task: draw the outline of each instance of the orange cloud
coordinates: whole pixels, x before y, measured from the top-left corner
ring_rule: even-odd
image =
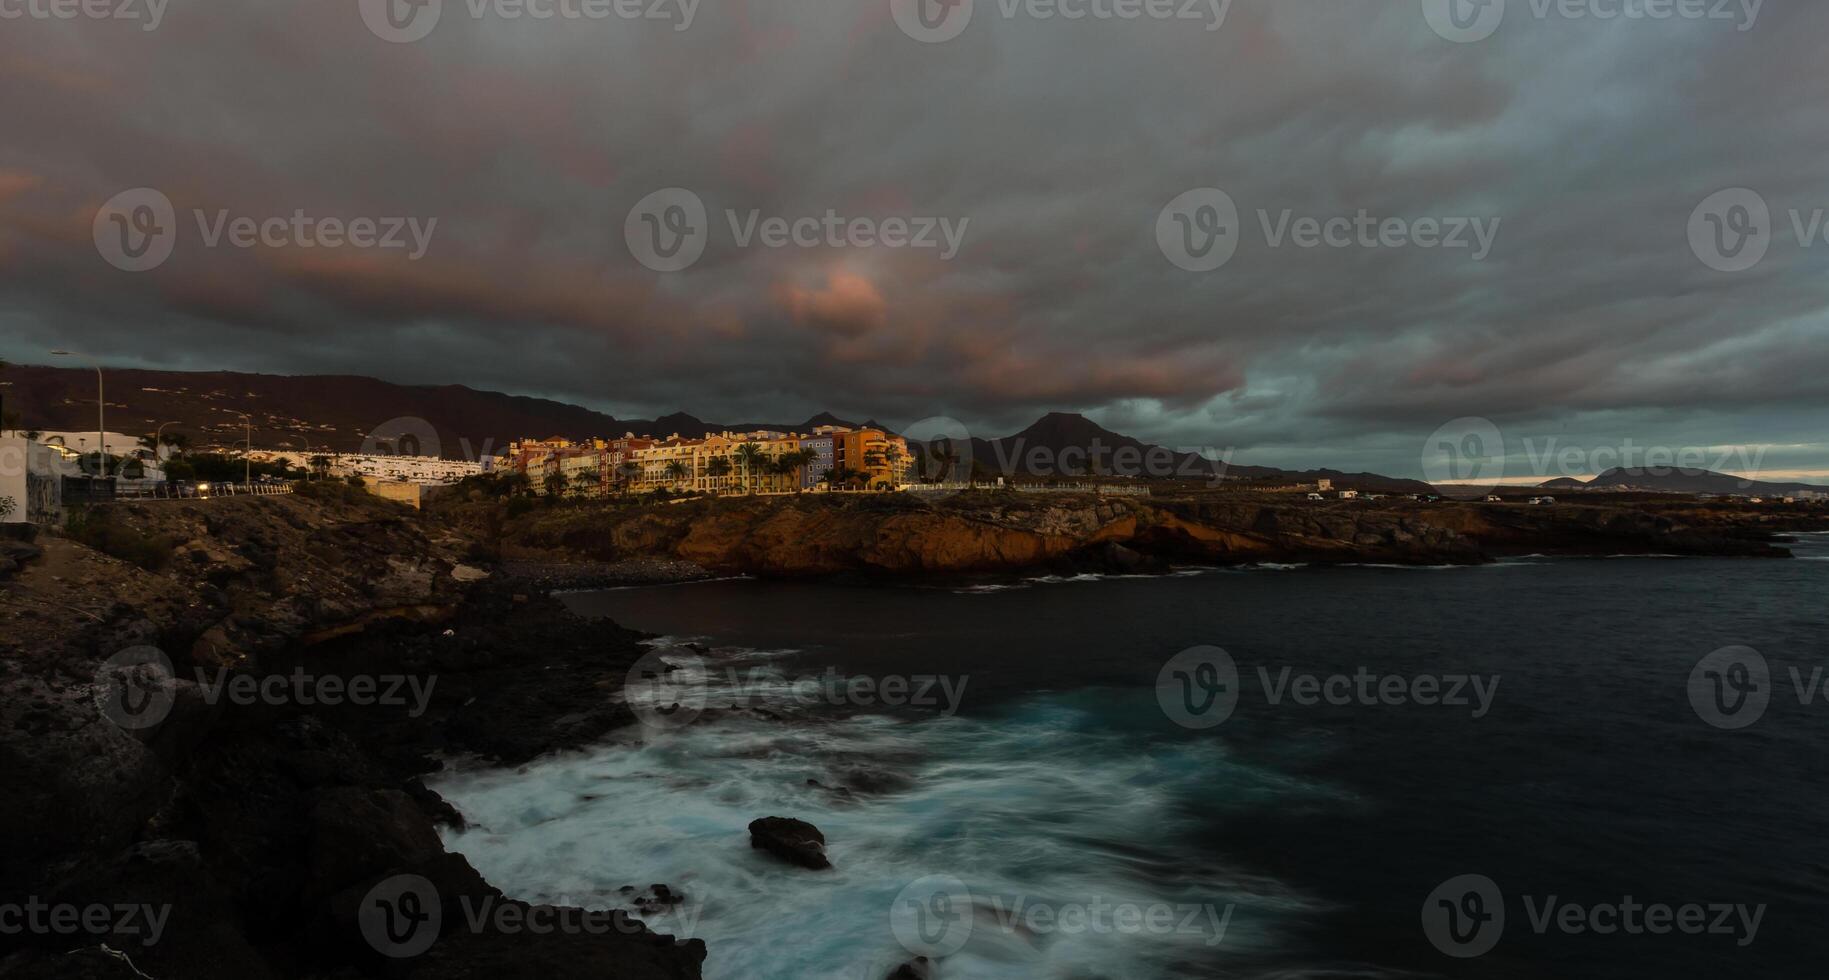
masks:
[[[850,338],[859,337],[882,328],[887,320],[887,303],[878,287],[863,276],[845,271],[830,272],[824,289],[810,290],[788,284],[780,290],[784,305],[796,323]]]
[[[43,181],[39,175],[22,171],[12,171],[0,170],[0,204],[4,204],[11,198],[40,186]]]

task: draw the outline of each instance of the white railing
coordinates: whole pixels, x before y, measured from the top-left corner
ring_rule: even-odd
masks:
[[[204,499],[238,496],[274,496],[293,493],[292,484],[210,484],[207,489],[200,489],[198,485],[186,483],[171,484],[165,483],[154,483],[145,485],[117,486],[114,496],[115,500],[153,500]]]

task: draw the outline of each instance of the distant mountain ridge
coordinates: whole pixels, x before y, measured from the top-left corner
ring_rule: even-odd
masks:
[[[1792,482],[1759,481],[1702,469],[1652,468],[1633,468],[1615,467],[1587,481],[1571,478],[1560,478],[1542,483],[1540,488],[1569,491],[1629,488],[1653,491],[1729,495],[1782,495],[1813,491],[1829,491],[1829,486]]]
[[[1384,492],[1429,493],[1433,489],[1425,482],[1365,473],[1346,473],[1332,469],[1298,470],[1229,464],[1198,453],[1164,448],[1106,429],[1079,413],[1053,412],[1015,435],[997,439],[973,438],[973,460],[994,474],[1071,477],[1089,474],[1085,450],[1098,447],[1103,475],[1141,475],[1145,477],[1209,482],[1219,479],[1229,483],[1312,484],[1324,478],[1341,487]]]
[[[410,386],[362,376],[293,376],[243,373],[105,369],[108,426],[112,431],[150,433],[168,421],[167,432],[185,433],[196,444],[237,444],[244,438],[243,411],[251,417],[256,447],[357,453],[371,432],[397,428],[400,420],[424,420],[436,433],[438,454],[455,460],[502,452],[511,440],[556,437],[576,440],[623,435],[699,438],[722,431],[807,432],[820,425],[889,428],[869,419],[859,424],[825,411],[800,422],[710,422],[681,411],[652,419],[623,419],[559,401],[479,390],[460,385]],[[971,459],[992,475],[1072,478],[1087,475],[1091,450],[1097,448],[1107,476],[1138,470],[1150,477],[1211,481],[1220,465],[1195,453],[1171,451],[1106,429],[1079,413],[1054,412],[1013,435],[996,439],[972,438]],[[84,430],[95,423],[95,375],[91,369],[15,365],[0,373],[0,388],[8,410],[21,412],[27,429]],[[1328,478],[1345,487],[1396,492],[1428,492],[1428,484],[1372,474],[1347,474],[1332,470],[1290,471],[1267,467],[1224,466],[1228,481],[1305,482]],[[1114,466],[1119,450],[1130,454]]]

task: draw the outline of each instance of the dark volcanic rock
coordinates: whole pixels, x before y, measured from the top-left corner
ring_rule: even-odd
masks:
[[[809,823],[794,818],[766,817],[752,822],[749,826],[752,848],[765,850],[788,863],[814,870],[830,869],[831,865],[825,853],[825,839],[822,832]]]
[[[930,980],[932,974],[930,962],[927,957],[921,956],[900,965],[888,975],[887,980]]]
[[[183,542],[165,574],[145,573],[58,537],[45,542],[45,563],[68,569],[55,578],[30,565],[0,595],[0,784],[11,788],[0,808],[0,832],[12,843],[0,865],[0,893],[79,906],[132,904],[167,909],[158,943],[145,944],[137,931],[5,937],[0,973],[10,977],[202,977],[207,978],[597,976],[647,980],[689,980],[700,975],[704,944],[678,943],[620,912],[596,933],[539,933],[523,925],[529,907],[506,899],[439,839],[438,825],[461,825],[461,816],[422,781],[440,751],[515,762],[598,737],[628,717],[618,695],[623,677],[642,652],[636,633],[579,619],[544,594],[516,602],[506,588],[455,580],[424,524],[374,500],[298,497],[118,508],[118,519]],[[152,726],[128,732],[104,717],[97,704],[98,666],[118,652],[142,644],[164,650],[175,668],[169,714]],[[429,952],[391,961],[365,939],[359,914],[372,889],[399,876],[417,876],[434,888],[443,927]],[[192,671],[219,666],[255,677],[412,678],[403,702],[331,705],[315,698],[208,699]],[[649,904],[666,909],[681,897],[659,886]],[[68,607],[85,616],[40,617],[45,606]],[[501,918],[466,915],[478,907],[509,911]],[[558,908],[563,916],[611,915]],[[96,608],[97,593],[120,601]]]

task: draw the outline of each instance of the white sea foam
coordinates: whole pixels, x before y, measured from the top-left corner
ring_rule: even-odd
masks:
[[[1190,799],[1220,807],[1328,792],[1233,760],[1218,739],[1156,741],[1088,726],[1087,710],[1067,699],[1042,699],[996,722],[955,717],[906,722],[878,716],[814,717],[788,725],[745,715],[725,715],[639,741],[634,739],[517,768],[448,773],[435,786],[473,825],[446,838],[495,884],[517,899],[592,907],[627,907],[620,887],[664,883],[688,896],[686,905],[651,922],[658,931],[704,938],[711,948],[705,977],[764,980],[879,979],[911,956],[890,930],[890,910],[901,889],[928,875],[953,875],[968,885],[982,915],[969,944],[944,962],[944,975],[991,979],[1102,976],[1147,980],[1204,973],[1216,959],[1270,950],[1285,919],[1314,912],[1311,902],[1277,883],[1229,869],[1190,842],[1213,816]],[[1013,934],[983,919],[986,908],[1018,902],[1235,907],[1219,947],[1208,947],[1206,934]],[[824,831],[835,870],[815,873],[787,867],[749,848],[746,826],[769,814],[808,819]]]

